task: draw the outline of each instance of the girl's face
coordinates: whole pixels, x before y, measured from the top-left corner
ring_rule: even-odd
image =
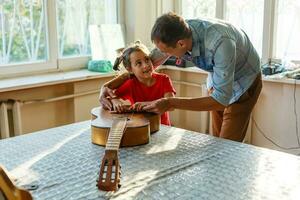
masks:
[[[145,79],[150,78],[152,77],[153,67],[152,63],[149,56],[142,51],[135,51],[131,53],[129,59],[130,57],[131,68],[128,70],[130,71],[139,79]]]

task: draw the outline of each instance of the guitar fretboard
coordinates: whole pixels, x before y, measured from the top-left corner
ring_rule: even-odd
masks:
[[[127,117],[119,117],[121,118],[117,118],[113,119],[113,121],[112,126],[110,130],[108,139],[106,145],[106,149],[109,150],[118,150],[120,145],[121,140],[126,127]]]

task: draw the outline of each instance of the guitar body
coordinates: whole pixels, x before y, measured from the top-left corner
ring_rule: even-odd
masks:
[[[91,129],[92,139],[92,143],[103,146],[105,146],[109,135],[109,132],[115,117],[127,117],[127,122],[126,129],[121,140],[120,147],[127,147],[145,144],[149,143],[150,133],[153,133],[159,130],[160,126],[160,116],[155,114],[149,113],[126,113],[122,114],[112,113],[110,111],[106,110],[101,107],[97,107],[92,109],[91,113],[92,115]]]

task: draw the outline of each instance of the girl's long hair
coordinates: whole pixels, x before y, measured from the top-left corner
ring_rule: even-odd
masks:
[[[125,69],[129,69],[131,66],[130,57],[131,53],[138,51],[141,51],[147,55],[151,54],[150,53],[147,47],[138,40],[137,40],[126,48],[124,49],[120,49],[118,50],[122,53],[119,54],[121,55],[117,57],[114,63],[113,68],[113,69],[117,71],[120,70],[120,66],[121,64],[123,65]]]

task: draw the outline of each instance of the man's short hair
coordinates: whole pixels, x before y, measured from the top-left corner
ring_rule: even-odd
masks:
[[[182,17],[174,13],[170,12],[168,13],[163,15],[156,19],[156,20],[151,32],[151,38],[152,42],[155,41],[163,42],[165,44],[170,47],[176,47],[176,43],[181,39],[190,38],[192,34],[187,23],[186,23]]]

